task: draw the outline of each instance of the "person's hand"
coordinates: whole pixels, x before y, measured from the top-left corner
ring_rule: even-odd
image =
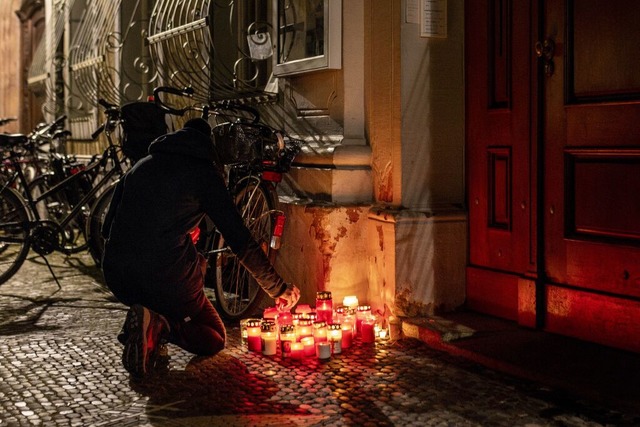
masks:
[[[288,284],[286,289],[284,293],[277,298],[276,302],[276,306],[279,311],[284,311],[289,310],[295,306],[298,301],[300,297],[300,290],[296,286],[292,284]]]

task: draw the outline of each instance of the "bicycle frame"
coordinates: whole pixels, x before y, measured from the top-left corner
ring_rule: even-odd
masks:
[[[87,167],[75,174],[68,177],[43,193],[35,199],[29,191],[25,191],[25,200],[32,216],[32,220],[29,225],[30,230],[35,225],[43,221],[37,208],[37,204],[41,201],[65,189],[70,183],[80,179],[80,178],[98,168],[109,160],[113,161],[114,167],[108,170],[100,180],[85,195],[60,222],[56,223],[63,229],[81,212],[83,208],[96,194],[100,190],[107,187],[113,176],[117,174],[122,175],[122,166],[120,160],[117,155],[115,146],[109,146],[101,158],[93,162]],[[0,193],[17,181],[26,188],[28,183],[24,174],[21,168],[17,167],[13,175],[3,186]],[[11,153],[10,161],[16,166],[17,160],[13,157],[15,153]]]

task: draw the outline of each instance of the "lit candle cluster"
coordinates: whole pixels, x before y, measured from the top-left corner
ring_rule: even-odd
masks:
[[[352,346],[356,337],[364,344],[375,342],[376,338],[387,338],[386,329],[381,327],[368,305],[358,305],[358,299],[354,296],[345,297],[342,305],[334,309],[331,292],[323,291],[317,293],[315,308],[305,304],[298,304],[293,314],[289,311],[279,311],[275,307],[265,309],[262,319],[245,319],[241,321],[241,331],[243,343],[249,351],[260,352],[266,356],[275,356],[280,350],[280,355],[284,358],[300,359],[314,356],[321,360],[327,360]]]

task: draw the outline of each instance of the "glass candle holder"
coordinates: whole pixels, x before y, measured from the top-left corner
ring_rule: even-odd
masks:
[[[313,336],[313,322],[309,319],[300,319],[296,328],[296,341],[300,341],[304,338]]]
[[[314,340],[312,336],[310,336],[301,339],[300,343],[302,343],[304,347],[304,356],[313,356],[315,353],[315,349]]]
[[[254,319],[247,322],[247,345],[249,351],[262,351],[261,342],[261,327],[262,323],[261,320]]]
[[[330,358],[331,356],[331,345],[329,342],[325,341],[323,342],[319,342],[315,343],[316,349],[316,356],[321,360],[325,360]]]
[[[300,342],[295,342],[291,343],[291,358],[298,359],[305,357],[304,356],[304,344]]]
[[[260,323],[261,319],[248,318],[246,319],[241,319],[239,323],[240,324],[240,328],[241,340],[242,346],[246,348],[248,345],[248,337],[247,326],[249,322],[256,322]]]
[[[360,333],[361,339],[363,343],[371,343],[375,342],[375,338],[376,336],[375,331],[376,319],[372,316],[368,316],[370,317],[363,318],[361,322],[361,328]]]
[[[353,325],[347,323],[343,323],[341,326],[342,332],[341,349],[348,349],[352,345],[354,334]]]
[[[295,313],[300,314],[307,314],[312,312],[312,311],[311,307],[307,304],[298,304],[295,309]]]
[[[316,299],[316,307],[317,321],[324,321],[328,323],[332,323],[333,313],[333,305],[332,296],[331,292],[325,291],[317,292]]]
[[[313,325],[313,333],[314,341],[317,342],[322,342],[327,341],[327,323],[324,321],[316,321]]]
[[[358,307],[359,303],[358,298],[355,296],[345,296],[343,299],[343,306],[350,308],[355,309]]]
[[[361,326],[362,320],[371,316],[371,307],[367,305],[361,305],[363,306],[358,306],[356,313],[356,334],[359,335],[361,334]]]
[[[340,354],[342,351],[342,324],[332,324],[328,326],[328,339],[331,345],[333,355],[334,354]]]
[[[280,334],[281,354],[283,358],[292,357],[292,344],[296,342],[295,326],[291,325],[285,325],[280,327]]]
[[[277,319],[277,323],[279,327],[281,327],[287,325],[293,325],[293,316],[289,310],[285,310],[287,311],[280,311],[278,314]]]
[[[261,348],[263,355],[267,356],[271,356],[276,355],[277,349],[277,342],[278,336],[275,323],[267,322],[263,322],[261,328]]]

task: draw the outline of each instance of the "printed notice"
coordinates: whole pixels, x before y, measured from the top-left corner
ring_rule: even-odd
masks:
[[[405,23],[420,24],[420,0],[406,0],[405,19]]]
[[[420,16],[421,22],[421,37],[428,37],[447,38],[447,0],[421,0]]]

